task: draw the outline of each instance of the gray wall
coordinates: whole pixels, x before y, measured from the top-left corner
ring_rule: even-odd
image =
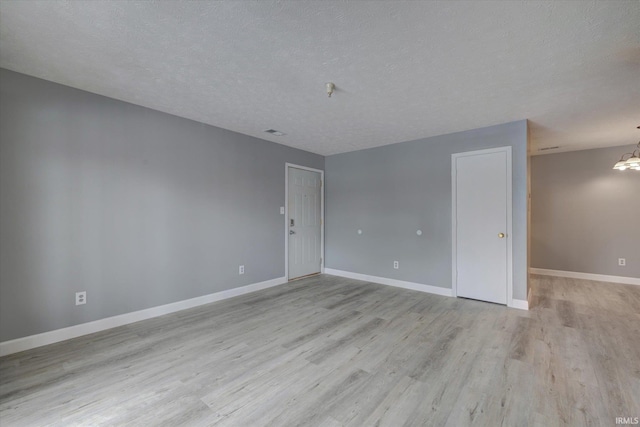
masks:
[[[451,226],[451,153],[504,146],[513,146],[513,233],[514,299],[526,299],[527,291],[527,122],[524,120],[495,126],[326,157],[326,267],[353,272],[447,288],[451,288],[452,239]],[[400,261],[400,270],[393,270],[393,260]],[[418,228],[424,232],[422,236],[415,235]],[[356,234],[357,229],[363,229],[363,235]]]
[[[0,69],[0,342],[284,276],[284,220],[278,209],[284,205],[285,161],[323,169],[324,157]],[[75,307],[74,292],[86,289],[89,303]],[[246,265],[246,275],[238,276],[238,265]]]
[[[557,270],[640,278],[640,171],[618,171],[611,169],[623,153],[633,151],[634,146],[617,147],[537,156],[532,158],[532,267]],[[626,258],[627,267],[618,267],[618,258]]]

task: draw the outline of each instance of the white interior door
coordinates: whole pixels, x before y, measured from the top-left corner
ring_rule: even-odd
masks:
[[[510,190],[511,175],[510,160],[511,154],[510,147],[498,149],[456,154],[452,158],[454,194],[454,287],[458,296],[503,304],[507,304],[510,266],[511,261],[508,249],[509,234]]]
[[[300,277],[321,272],[321,174],[318,172],[300,169],[293,167],[288,167],[288,276],[290,280]]]

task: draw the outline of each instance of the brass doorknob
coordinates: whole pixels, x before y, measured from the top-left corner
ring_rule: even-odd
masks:
[[[498,233],[498,237],[500,238],[504,238],[505,236],[505,234],[503,233]]]

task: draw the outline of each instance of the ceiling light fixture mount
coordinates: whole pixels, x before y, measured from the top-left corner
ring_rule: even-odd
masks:
[[[638,142],[636,149],[631,153],[626,153],[622,155],[620,160],[614,165],[613,169],[623,171],[627,169],[637,170],[640,171],[640,142]],[[625,156],[629,156],[629,157],[625,159]],[[640,126],[637,127],[640,129]]]
[[[331,82],[327,82],[329,83],[326,83],[326,90],[328,97],[331,97],[335,90],[335,84]]]

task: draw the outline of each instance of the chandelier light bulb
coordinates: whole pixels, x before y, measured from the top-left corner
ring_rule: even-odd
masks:
[[[640,157],[639,157],[635,155],[634,156],[628,159],[627,158],[626,164],[631,167],[634,168],[638,166],[640,166]]]
[[[626,169],[627,169],[626,161],[622,160],[620,160],[614,165],[613,169],[619,170],[622,171]]]

